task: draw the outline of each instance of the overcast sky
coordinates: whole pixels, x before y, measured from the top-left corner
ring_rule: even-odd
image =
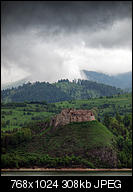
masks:
[[[2,84],[22,79],[26,77],[32,81],[43,81],[54,82],[60,79],[69,78],[67,79],[85,78],[80,71],[84,69],[94,71],[103,72],[109,74],[114,74],[132,71],[132,38],[131,1],[116,1],[112,2],[100,1],[72,1],[60,2],[56,1],[52,2],[44,1],[28,1],[30,2],[17,1],[7,2],[2,2],[2,36],[1,53],[2,57],[1,62]]]

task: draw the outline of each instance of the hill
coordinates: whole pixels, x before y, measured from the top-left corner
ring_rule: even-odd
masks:
[[[20,87],[10,89],[2,90],[2,96],[1,94],[2,100],[2,101],[7,102],[16,102],[33,101],[44,101],[44,100],[48,102],[54,102],[59,101],[68,100],[71,98],[67,95],[61,90],[54,85],[47,82],[41,82],[43,83],[37,82],[35,83],[29,83],[22,85],[24,86],[18,86]]]
[[[2,90],[1,95],[2,101],[5,102],[14,102],[35,101],[45,101],[49,103],[55,102],[68,100],[85,99],[98,97],[103,96],[109,96],[122,93],[123,91],[114,87],[85,80],[81,80],[75,81],[70,82],[69,80],[61,80],[56,83],[51,84],[47,82],[43,82],[29,83],[23,85],[16,88]]]
[[[117,163],[117,157],[115,149],[113,145],[115,138],[111,132],[107,128],[97,121],[90,121],[92,122],[87,122],[73,123],[63,126],[57,128],[56,131],[51,128],[46,132],[42,134],[39,133],[33,136],[31,140],[29,140],[27,144],[20,143],[16,145],[11,145],[10,143],[10,148],[8,148],[7,153],[2,155],[2,167],[11,166],[16,167],[16,166],[20,167],[24,166],[26,167],[30,166],[57,167],[91,167],[89,168],[98,167],[116,167]],[[4,158],[7,158],[5,163]],[[10,161],[14,164],[12,166]]]
[[[125,89],[129,89],[129,91],[132,87],[132,72],[122,73],[124,74],[112,75],[108,75],[106,74],[93,71],[91,71],[83,70],[83,72],[86,76],[87,79],[91,81],[97,82],[98,83],[102,83],[108,85],[114,86],[118,88]]]
[[[96,166],[94,159],[100,160],[103,162],[99,164],[105,165],[107,162],[108,166],[115,166],[116,164],[116,156],[114,151],[113,150],[113,144],[112,146],[113,140],[113,134],[104,126],[100,123],[96,121],[93,121],[89,122],[73,123],[63,126],[62,126],[56,129],[56,131],[51,134],[47,134],[46,138],[47,140],[46,147],[49,152],[50,156],[64,156],[68,155],[69,156],[73,155],[81,157],[92,163]],[[113,158],[109,158],[109,156],[113,156]],[[109,150],[108,154],[105,153]],[[101,138],[105,138],[104,140]],[[100,157],[99,159],[99,155],[100,153]]]

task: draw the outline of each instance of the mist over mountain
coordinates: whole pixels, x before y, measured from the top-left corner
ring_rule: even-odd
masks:
[[[132,87],[132,72],[128,72],[120,74],[114,75],[109,75],[102,73],[94,71],[91,71],[83,70],[84,74],[85,74],[87,79],[94,82],[101,83],[108,85],[114,86],[118,88],[125,89],[131,89]]]
[[[106,85],[109,85],[114,87],[123,89],[127,91],[131,91],[132,87],[132,72],[128,72],[115,75],[109,75],[104,73],[93,71],[81,70],[80,75],[81,73],[82,80],[85,79],[93,82],[102,83]],[[24,84],[29,83],[27,82],[32,82],[30,78],[31,77],[26,77],[28,78],[24,78],[18,81],[13,82],[11,83],[3,84],[1,87],[2,90],[7,89],[16,88],[23,85]]]
[[[9,89],[14,88],[16,87],[17,89],[17,87],[27,83],[28,81],[29,83],[29,78],[24,78],[22,79],[14,82],[3,84],[1,86],[1,90]]]

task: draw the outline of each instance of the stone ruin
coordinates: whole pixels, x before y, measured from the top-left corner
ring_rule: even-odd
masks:
[[[56,115],[52,120],[51,119],[50,126],[57,127],[61,125],[65,125],[70,123],[73,122],[80,122],[91,121],[95,120],[95,117],[92,111],[90,110],[83,110],[79,109],[81,110],[71,109],[63,109],[60,114]]]

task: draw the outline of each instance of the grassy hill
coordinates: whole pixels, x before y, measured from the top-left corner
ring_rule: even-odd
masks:
[[[89,150],[98,147],[112,146],[112,143],[113,135],[107,128],[97,121],[92,121],[90,122],[72,123],[58,128],[47,134],[46,137],[47,143],[46,145],[48,150],[51,154],[56,156],[57,153],[62,155],[69,154],[73,154],[73,152],[76,152],[78,154],[80,150]],[[48,138],[50,139],[47,140],[47,137]],[[103,137],[104,139],[104,140],[102,139]]]

